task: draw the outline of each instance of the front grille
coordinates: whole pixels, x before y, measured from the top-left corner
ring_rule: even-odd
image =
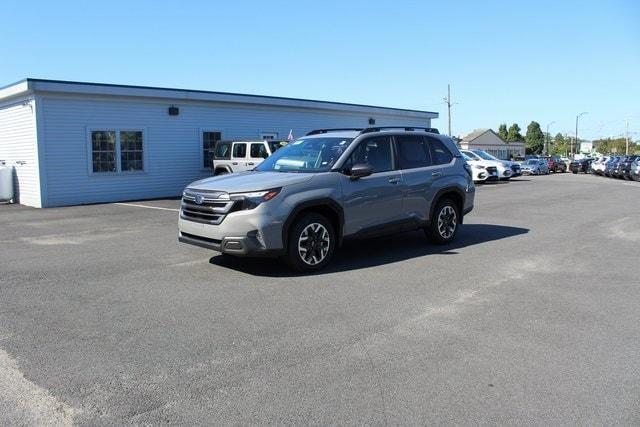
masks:
[[[493,167],[491,166],[486,168],[487,172],[492,173],[497,173],[497,167]]]
[[[215,198],[212,198],[212,193],[192,192],[186,191],[183,195],[180,214],[182,218],[191,221],[216,225],[220,224],[226,216],[234,207],[235,201],[226,199],[217,199],[218,193],[213,194]],[[196,196],[203,196],[203,200],[201,204],[196,203]]]
[[[512,171],[518,173],[516,172],[520,172],[521,169],[520,166],[516,165],[511,165],[511,167]]]

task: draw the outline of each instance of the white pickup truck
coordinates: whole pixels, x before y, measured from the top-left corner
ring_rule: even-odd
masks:
[[[266,140],[264,141],[220,141],[216,143],[212,163],[212,167],[215,175],[219,175],[245,171],[253,169],[265,159],[276,151],[280,146],[280,142]]]

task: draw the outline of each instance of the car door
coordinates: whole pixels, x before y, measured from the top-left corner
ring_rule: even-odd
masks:
[[[364,139],[358,143],[345,164],[340,178],[340,182],[343,194],[343,203],[345,227],[345,235],[368,231],[393,223],[402,219],[402,192],[403,186],[402,177],[395,164],[395,150],[390,136],[375,136]],[[370,165],[373,169],[373,174],[353,181],[348,174],[351,167],[363,163]]]
[[[239,172],[248,170],[247,161],[247,142],[234,142],[232,148],[231,169],[232,167],[233,172]]]
[[[429,142],[429,138],[422,135],[397,135],[395,139],[398,155],[398,164],[402,174],[404,186],[403,203],[403,213],[406,218],[424,221],[428,219],[430,204],[436,194],[436,182],[443,174],[441,164],[435,161]]]

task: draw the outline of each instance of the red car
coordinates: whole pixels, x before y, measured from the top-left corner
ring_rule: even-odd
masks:
[[[549,171],[556,173],[563,173],[567,171],[567,166],[565,162],[563,162],[559,156],[544,156],[540,158],[546,159]]]

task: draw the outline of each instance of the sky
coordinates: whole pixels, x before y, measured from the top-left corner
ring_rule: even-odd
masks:
[[[452,135],[463,135],[477,128],[498,128],[499,123],[518,123],[524,131],[532,119],[540,123],[544,132],[574,134],[576,114],[589,112],[580,119],[579,137],[591,139],[624,134],[627,119],[631,138],[640,141],[640,0],[580,1],[346,1],[239,1],[147,1],[143,0],[73,1],[4,0],[0,17],[0,87],[27,77],[183,88],[304,98],[436,111],[441,117],[432,123],[446,134],[447,114],[443,100],[449,83],[452,88]]]

